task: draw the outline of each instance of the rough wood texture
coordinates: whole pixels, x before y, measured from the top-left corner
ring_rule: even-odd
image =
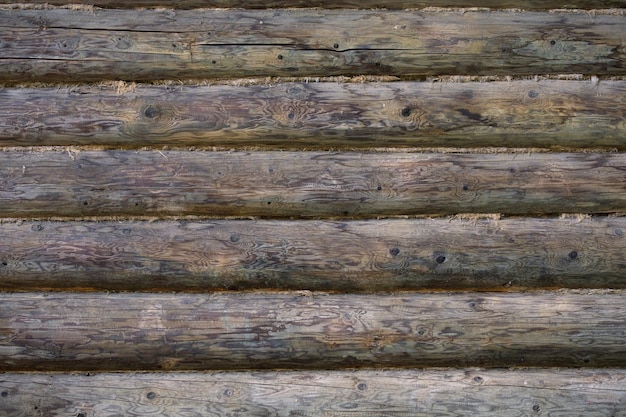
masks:
[[[502,367],[519,366],[620,367],[626,365],[626,321],[626,299],[624,293],[573,294],[568,292],[523,294],[516,293],[359,295],[256,293],[179,294],[28,293],[0,295],[0,371],[170,370],[251,369],[289,368],[302,369],[329,369],[351,367],[390,367],[471,366]]]
[[[626,149],[626,81],[583,81],[544,80],[536,81],[441,83],[424,82],[332,83],[284,83],[242,86],[218,85],[200,87],[179,85],[159,86],[77,86],[66,88],[10,88],[0,90],[0,102],[12,104],[0,108],[0,145],[11,146],[34,145],[103,145],[132,148],[149,145],[200,146],[257,146],[283,149],[392,146],[463,147],[478,146],[564,148],[607,148]]]
[[[81,0],[80,4],[85,4],[108,8],[163,7],[182,9],[205,8],[240,8],[257,9],[302,7],[306,8],[315,7],[331,9],[341,8],[376,9],[380,8],[393,9],[408,9],[428,7],[477,7],[501,9],[505,8],[535,10],[560,9],[593,9],[626,7],[626,1],[622,0],[483,0],[333,0],[193,0]],[[29,0],[28,4],[43,5],[73,5],[79,2],[75,0]],[[15,0],[0,0],[0,4],[14,4]]]
[[[9,290],[22,289],[60,289],[169,290],[254,289],[260,288],[357,291],[408,289],[495,289],[580,287],[589,288],[626,288],[626,217],[583,219],[536,219],[530,218],[491,220],[432,219],[329,222],[313,221],[185,221],[21,222],[0,224],[0,288]]]
[[[410,76],[441,74],[522,75],[544,73],[626,74],[625,55],[626,17],[622,14],[590,14],[586,12],[434,11],[295,10],[291,9],[259,10],[91,10],[52,9],[48,10],[0,10],[0,80],[19,83],[29,80],[60,81],[113,79],[136,80],[260,76],[314,76],[380,74]]]
[[[517,214],[626,212],[626,154],[595,153],[515,154],[446,154],[278,152],[136,152],[132,151],[30,152],[0,152],[0,217],[87,216],[164,216],[198,215],[205,216],[259,216],[271,218],[297,217],[302,218],[338,217],[365,218],[388,215],[483,213],[491,212]]]
[[[479,416],[511,417],[541,415],[553,416],[570,415],[622,417],[626,415],[626,371],[622,369],[559,370],[555,369],[505,370],[447,370],[395,370],[375,371],[261,372],[251,373],[229,372],[194,373],[112,373],[83,375],[55,374],[26,374],[8,373],[0,375],[0,413],[6,417],[30,417],[34,415],[98,417],[116,415],[156,415],[166,417],[193,416],[235,417],[262,416],[295,417],[381,416],[385,417],[428,416]]]

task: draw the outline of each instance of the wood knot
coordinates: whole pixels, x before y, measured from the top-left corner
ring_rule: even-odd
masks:
[[[143,114],[144,116],[149,119],[153,119],[157,118],[161,115],[161,111],[160,107],[153,105],[149,105],[144,109]]]
[[[399,97],[398,99],[384,103],[384,108],[383,113],[385,113],[389,119],[393,120],[398,127],[402,127],[409,131],[418,130],[424,122],[423,117],[426,113],[420,106],[420,103],[416,100],[405,100]]]

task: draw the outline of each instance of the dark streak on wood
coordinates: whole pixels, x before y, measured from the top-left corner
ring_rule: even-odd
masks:
[[[0,398],[0,413],[6,417],[32,417],[35,404],[43,415],[88,416],[152,414],[167,417],[186,415],[225,417],[272,416],[282,417],[305,416],[369,416],[406,417],[411,415],[447,417],[472,414],[488,417],[513,417],[538,414],[532,410],[539,407],[542,415],[581,415],[622,416],[626,394],[626,371],[622,369],[582,369],[576,370],[530,369],[412,370],[397,370],[267,372],[155,373],[55,374],[25,374],[7,373],[0,375],[0,390],[7,395]]]
[[[37,81],[99,81],[103,79],[141,80],[260,76],[317,76],[379,74],[406,76],[419,76],[445,74],[506,75],[529,75],[544,73],[626,74],[624,43],[625,15],[600,14],[590,17],[587,12],[435,11],[294,10],[290,9],[258,10],[109,10],[95,9],[91,11],[53,9],[49,10],[0,10],[0,60],[0,80],[10,82]]]
[[[626,149],[626,81],[566,81],[544,80],[538,81],[447,83],[413,82],[349,84],[329,83],[283,83],[272,85],[194,87],[190,86],[128,87],[131,91],[121,93],[110,87],[79,86],[59,89],[0,89],[0,101],[11,104],[0,109],[0,145],[9,146],[47,145],[99,145],[132,148],[154,145],[197,146],[256,146],[285,149],[390,146],[453,147],[488,146],[513,147]]]
[[[273,152],[94,151],[82,151],[74,154],[61,151],[33,152],[9,151],[0,153],[0,217],[156,216],[255,216],[269,218],[322,218],[329,217],[370,218],[375,216],[474,213],[540,214],[553,213],[601,213],[626,212],[626,154],[595,153],[492,154]]]
[[[626,288],[626,236],[626,217],[602,217],[589,219],[564,218],[556,219],[515,218],[496,220],[479,219],[467,220],[442,218],[437,219],[357,221],[172,221],[30,222],[0,224],[0,288],[7,290],[34,289],[188,290],[195,291],[269,288],[273,289],[363,291],[446,289],[497,290],[536,288]]]

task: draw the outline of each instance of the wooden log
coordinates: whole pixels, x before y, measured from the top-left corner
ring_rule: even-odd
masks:
[[[566,293],[401,294],[393,295],[258,293],[173,294],[35,293],[2,294],[0,317],[0,371],[188,370],[267,369],[330,369],[364,367],[393,367],[472,366],[495,367],[525,366],[626,367],[626,321],[626,298],[623,292],[582,294]]]
[[[77,86],[66,88],[10,88],[0,90],[0,100],[11,105],[0,108],[0,145],[9,146],[37,145],[93,145],[132,148],[159,145],[190,146],[249,146],[286,149],[323,149],[403,146],[424,147],[470,147],[474,146],[533,147],[556,149],[591,148],[626,149],[626,81],[601,81],[529,80],[506,82],[449,82],[307,83],[282,83],[265,85],[161,86]]]
[[[216,9],[192,10],[89,10],[45,9],[41,10],[0,10],[0,80],[8,82],[41,81],[98,81],[104,79],[140,80],[259,76],[313,76],[383,74],[415,77],[440,74],[485,75],[528,75],[544,73],[626,74],[624,42],[626,18],[622,13],[598,13],[592,17],[586,12],[534,12],[451,10],[394,11],[291,9],[256,10]]]
[[[240,416],[359,416],[368,415],[402,417],[410,415],[429,416],[447,416],[472,415],[507,417],[526,415],[566,415],[623,416],[626,380],[626,371],[622,369],[523,369],[509,370],[491,369],[447,370],[390,370],[273,372],[145,373],[61,374],[6,373],[0,375],[0,413],[6,417],[29,417],[34,414],[75,416],[138,415],[179,416],[183,415]]]
[[[378,216],[498,212],[510,214],[585,213],[626,212],[625,173],[626,153],[454,154],[276,152],[227,152],[133,151],[27,152],[0,152],[0,216],[5,217],[150,216],[259,216],[267,218],[311,218],[334,217],[369,218]]]
[[[626,7],[626,2],[622,0],[572,0],[562,1],[548,0],[425,0],[311,0],[307,1],[303,0],[135,0],[131,1],[117,0],[81,0],[80,4],[109,8],[165,7],[180,9],[211,8],[243,8],[250,9],[316,7],[330,9],[342,8],[359,9],[411,9],[429,7],[478,8],[543,10],[564,8],[565,9],[587,9],[620,8]],[[29,0],[28,4],[41,5],[69,5],[76,7],[76,0]],[[6,4],[11,6],[16,2],[12,0],[0,0],[0,4]]]
[[[383,291],[403,289],[461,289],[506,291],[512,289],[545,288],[626,288],[626,237],[626,217],[604,217],[587,219],[563,218],[460,219],[456,218],[330,222],[314,221],[189,221],[16,222],[0,224],[0,290],[39,289],[174,290],[202,291],[220,289],[275,289],[357,291]]]

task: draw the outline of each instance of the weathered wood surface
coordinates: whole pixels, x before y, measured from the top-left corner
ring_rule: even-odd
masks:
[[[358,221],[185,221],[17,222],[0,224],[0,288],[7,290],[32,289],[188,290],[201,291],[220,289],[271,289],[365,291],[412,289],[446,289],[505,290],[527,288],[626,288],[626,217],[604,217],[588,219],[565,218],[557,219],[514,218],[497,220],[479,219],[468,220],[441,218],[437,219]]]
[[[529,80],[505,82],[469,82],[287,83],[263,85],[163,86],[77,86],[66,88],[9,88],[0,90],[0,101],[12,105],[0,107],[0,145],[11,146],[36,145],[99,145],[135,148],[150,145],[198,146],[257,146],[286,149],[351,147],[426,146],[468,147],[475,146],[566,148],[609,148],[626,149],[626,81]]]
[[[165,417],[192,416],[275,416],[279,417],[308,416],[372,416],[395,417],[418,416],[486,416],[509,417],[540,415],[556,416],[573,415],[626,417],[626,373],[624,369],[520,369],[512,370],[486,369],[446,370],[395,370],[268,372],[243,373],[239,372],[172,373],[32,374],[8,373],[0,374],[0,413],[6,417],[30,417],[34,415],[54,415],[95,417],[117,415],[156,415]]]
[[[314,218],[333,217],[368,218],[387,215],[482,213],[533,214],[560,213],[601,213],[626,212],[626,153],[459,154],[287,152],[250,152],[112,151],[82,151],[74,153],[63,150],[42,152],[18,151],[0,152],[0,217],[93,216],[256,216],[268,218]]]
[[[515,366],[622,367],[626,365],[626,301],[624,293],[577,294],[564,292],[552,293],[417,294],[409,293],[386,295],[263,293],[176,294],[32,293],[1,294],[0,318],[0,371],[180,370],[275,369],[334,369],[350,367],[396,367],[467,366],[506,367]]]
[[[315,7],[331,9],[344,8],[355,9],[409,9],[429,7],[473,7],[503,9],[509,8],[516,9],[538,10],[557,9],[586,9],[619,8],[626,7],[626,1],[622,0],[491,0],[333,0],[191,0],[135,0],[131,1],[119,0],[81,0],[79,4],[92,5],[105,8],[166,7],[180,9],[209,8],[239,8],[256,9],[301,7],[308,8]],[[30,0],[27,4],[42,5],[75,5],[77,0]],[[14,5],[15,0],[0,0],[0,4]]]
[[[50,9],[46,10],[0,10],[0,80],[11,82],[38,81],[84,81],[108,79],[140,80],[257,76],[316,76],[378,74],[409,76],[441,74],[482,75],[523,75],[545,73],[626,74],[625,30],[626,16],[620,13],[591,15],[586,12],[527,12],[454,10],[450,11],[424,10],[413,11],[285,9],[263,10],[91,10]]]

